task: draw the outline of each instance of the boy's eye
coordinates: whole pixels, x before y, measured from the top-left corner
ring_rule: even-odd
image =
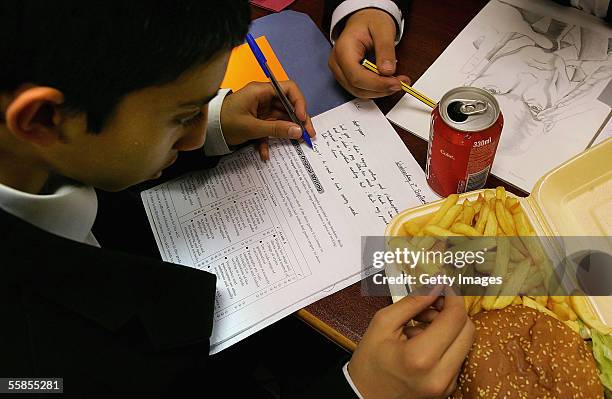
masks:
[[[195,124],[199,122],[203,116],[203,114],[201,111],[196,114],[183,118],[180,118],[178,121],[179,124],[185,127],[187,127]]]

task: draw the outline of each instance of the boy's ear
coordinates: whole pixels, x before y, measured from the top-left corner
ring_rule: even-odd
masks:
[[[5,115],[6,124],[8,128],[14,135],[23,140],[39,146],[48,146],[60,139],[60,132],[58,127],[61,122],[61,118],[58,108],[64,101],[64,96],[59,90],[48,87],[33,86],[17,90],[15,96],[9,104],[6,110]]]

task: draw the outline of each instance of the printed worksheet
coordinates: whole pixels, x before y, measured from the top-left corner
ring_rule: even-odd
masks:
[[[216,168],[192,173],[142,192],[142,199],[163,260],[193,267],[216,274],[218,279],[211,352],[216,353],[266,326],[315,301],[358,281],[374,270],[362,272],[361,263],[361,236],[383,235],[387,224],[399,211],[438,199],[426,183],[424,173],[373,101],[353,100],[312,119],[317,135],[313,149],[295,141],[273,139],[270,143],[270,161],[263,162],[253,147],[245,148],[223,158]]]

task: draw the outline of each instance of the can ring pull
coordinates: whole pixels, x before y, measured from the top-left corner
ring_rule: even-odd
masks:
[[[471,115],[484,113],[488,107],[488,103],[479,100],[457,99],[454,101],[458,101],[462,103],[460,107],[460,112],[466,115]]]

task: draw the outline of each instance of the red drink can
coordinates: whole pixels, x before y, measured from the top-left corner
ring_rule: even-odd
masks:
[[[492,166],[503,126],[503,117],[498,102],[489,92],[475,87],[458,87],[447,92],[432,112],[426,169],[427,181],[431,188],[438,194],[445,197],[451,194],[464,192],[482,188],[485,183]]]

